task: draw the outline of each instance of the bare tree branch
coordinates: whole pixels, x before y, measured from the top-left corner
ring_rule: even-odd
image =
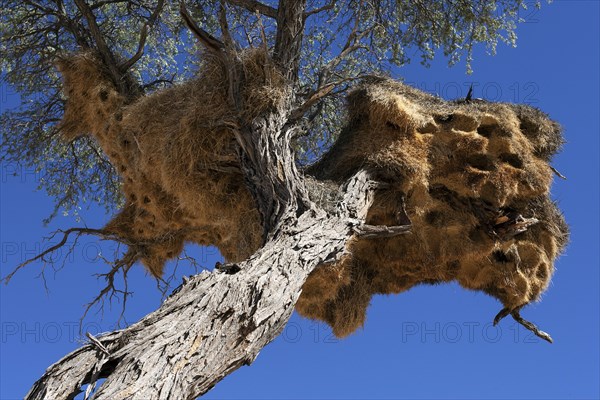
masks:
[[[550,168],[553,172],[555,175],[564,180],[567,180],[567,177],[560,173],[555,167],[551,166],[550,167]]]
[[[230,33],[229,29],[229,25],[227,19],[227,10],[223,0],[221,0],[219,7],[219,22],[224,43],[224,44],[232,50],[236,48],[235,43]]]
[[[130,0],[102,0],[90,5],[90,9],[94,10],[108,4],[115,4],[122,3],[126,3]]]
[[[151,82],[147,83],[142,86],[142,89],[146,91],[146,90],[151,89],[161,84],[165,84],[172,85],[175,79],[175,74],[174,74],[168,79],[165,78],[161,79],[157,79]]]
[[[308,99],[300,106],[295,109],[290,115],[290,120],[294,121],[302,117],[312,106],[316,104],[322,99],[328,95],[334,88],[336,84],[328,84],[319,88],[309,95]]]
[[[315,90],[307,95],[307,100],[290,113],[289,121],[292,123],[303,117],[306,112],[312,107],[330,95],[336,95],[340,93],[339,91],[335,92],[333,90],[343,84],[355,80],[362,78],[364,76],[358,75],[360,76],[346,78],[333,82],[325,84]]]
[[[139,41],[137,52],[127,61],[123,63],[119,66],[120,71],[125,72],[139,60],[143,54],[146,40],[147,36],[148,28],[153,26],[158,18],[164,7],[164,0],[159,0],[154,10],[142,28]]]
[[[360,44],[360,40],[367,36],[373,27],[367,29],[362,32],[358,33],[358,18],[352,31],[349,35],[341,51],[337,56],[333,58],[322,68],[318,74],[319,87],[307,95],[307,100],[291,112],[290,118],[290,122],[298,120],[313,106],[321,101],[326,97],[332,94],[338,94],[332,90],[340,85],[356,79],[360,78],[361,74],[356,77],[348,77],[332,82],[328,82],[333,70],[352,53],[360,49],[369,49],[364,45]]]
[[[43,6],[32,0],[23,0],[24,3],[32,6],[48,15],[54,15],[59,20],[53,30],[57,32],[61,26],[70,33],[78,45],[83,48],[89,48],[91,43],[87,42],[89,38],[87,34],[88,33],[83,26],[69,17],[67,14],[62,0],[57,0],[56,2],[57,8],[55,9]]]
[[[110,73],[115,85],[121,89],[123,89],[122,85],[120,85],[122,74],[118,67],[115,56],[109,48],[100,30],[93,12],[85,0],[74,0],[77,7],[88,23],[89,30],[94,41],[97,49],[104,63],[109,70]]]
[[[190,15],[187,9],[183,0],[180,0],[180,13],[185,23],[188,27],[206,48],[218,54],[220,52],[225,48],[224,44],[213,36],[197,25]]]
[[[375,28],[373,24],[369,28],[359,31],[361,18],[358,14],[354,19],[354,25],[351,32],[349,33],[345,43],[340,52],[325,65],[318,74],[320,84],[322,85],[326,84],[333,70],[352,53],[360,49],[367,49],[366,45],[361,44],[360,41],[364,38]]]
[[[132,246],[121,259],[112,262],[104,258],[105,263],[111,267],[108,273],[99,273],[95,274],[96,277],[105,279],[106,284],[94,298],[86,305],[84,313],[80,319],[80,329],[83,325],[83,322],[89,311],[95,306],[100,304],[100,310],[104,311],[104,304],[107,299],[111,304],[113,299],[121,294],[121,312],[116,323],[118,327],[124,319],[128,297],[133,293],[127,290],[128,285],[127,274],[132,266],[139,260],[142,254],[137,246]],[[115,282],[115,278],[120,271],[123,276],[124,289],[117,289]]]
[[[520,324],[533,333],[537,336],[545,340],[550,343],[553,343],[553,339],[549,334],[545,332],[540,330],[537,326],[529,321],[525,320],[520,314],[520,310],[522,307],[515,308],[517,309],[504,308],[496,315],[493,322],[493,326],[495,326],[504,318],[510,314],[516,322]]]
[[[148,25],[145,24],[142,29],[140,34],[140,38],[137,51],[130,59],[123,63],[118,66],[121,71],[126,71],[138,61],[142,57],[144,49],[146,39],[147,35]]]
[[[321,7],[305,12],[304,13],[304,17],[305,19],[313,15],[315,15],[324,11],[327,11],[333,9],[335,5],[335,0],[331,0],[329,3]]]
[[[344,44],[340,52],[321,68],[318,74],[318,87],[307,95],[304,103],[294,109],[290,116],[290,123],[299,119],[313,106],[329,96],[339,94],[333,90],[339,86],[350,81],[358,79],[362,74],[355,77],[345,77],[336,81],[331,82],[331,76],[336,68],[353,53],[361,49],[368,50],[367,46],[360,42],[374,29],[374,24],[360,32],[359,30],[361,17],[357,14],[354,18],[354,22],[352,30],[348,35]],[[333,2],[323,7],[326,10],[333,6]],[[359,15],[361,9],[359,5]],[[318,9],[314,12],[319,12]]]
[[[263,15],[272,18],[277,18],[278,10],[272,7],[255,0],[226,0],[229,4],[242,7],[246,9],[251,12],[258,12]]]
[[[50,240],[59,232],[63,233],[63,236],[60,242],[54,245],[32,258],[25,261],[20,264],[10,273],[5,277],[1,279],[7,284],[18,271],[27,265],[38,260],[43,260],[48,255],[59,249],[66,244],[69,237],[72,233],[76,233],[78,237],[83,234],[87,234],[99,236],[103,238],[107,238],[114,239],[115,237],[110,235],[102,229],[84,228],[71,228],[64,231],[59,230],[55,232],[50,236]]]

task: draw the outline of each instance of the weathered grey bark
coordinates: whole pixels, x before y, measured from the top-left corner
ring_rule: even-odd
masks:
[[[278,27],[276,37],[274,51],[274,59],[286,74],[286,78],[294,82],[297,78],[305,22],[304,15],[306,0],[280,0],[278,9],[277,20]]]
[[[338,203],[333,207],[320,207],[309,199],[311,180],[303,178],[296,169],[291,141],[296,133],[296,127],[288,122],[294,98],[291,87],[287,99],[278,110],[273,110],[253,119],[251,123],[240,119],[235,133],[239,146],[240,165],[262,218],[265,244],[254,256],[238,265],[221,266],[216,272],[199,274],[184,284],[157,310],[126,329],[104,335],[68,355],[48,369],[27,394],[26,399],[70,399],[80,393],[84,384],[92,384],[99,378],[107,378],[93,395],[93,399],[191,399],[203,394],[229,373],[255,359],[261,349],[279,334],[290,317],[307,276],[317,265],[338,260],[346,250],[348,241],[358,232],[373,231],[373,227],[364,226],[363,222],[377,186],[370,181],[366,171],[357,172],[340,190]],[[292,86],[296,75],[304,25],[304,0],[281,0],[277,12],[278,26],[274,59]],[[242,110],[244,106],[241,93],[244,83],[244,74],[235,53],[196,25],[182,5],[182,17],[207,49],[225,60],[230,82],[229,96],[233,109]]]
[[[338,259],[343,253],[355,227],[360,225],[371,203],[373,191],[377,188],[364,171],[360,171],[343,187],[341,199],[333,212],[327,213],[314,205],[291,223],[289,218],[284,218],[287,222],[278,226],[272,240],[247,261],[221,269],[228,272],[203,272],[188,281],[157,310],[126,329],[107,334],[73,352],[49,368],[41,379],[37,381],[27,395],[26,399],[69,399],[81,392],[82,385],[92,382],[95,377],[107,378],[92,398],[97,399],[192,399],[206,392],[224,377],[241,366],[249,364],[255,359],[261,349],[279,335],[292,313],[306,277],[318,264]]]

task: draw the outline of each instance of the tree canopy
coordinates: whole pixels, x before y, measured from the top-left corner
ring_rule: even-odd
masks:
[[[181,21],[178,2],[161,0],[37,1],[3,0],[0,20],[1,80],[19,92],[22,105],[17,109],[3,110],[0,121],[2,132],[2,160],[43,171],[40,188],[56,199],[56,207],[49,220],[60,211],[76,213],[82,203],[97,202],[113,211],[122,204],[119,178],[96,143],[86,136],[68,144],[60,140],[57,126],[64,109],[61,81],[55,67],[57,59],[66,54],[87,49],[99,50],[116,63],[133,60],[130,70],[141,92],[148,93],[187,79],[193,75],[202,59]],[[297,141],[298,161],[305,164],[314,160],[335,139],[340,127],[345,92],[359,78],[369,74],[384,74],[415,59],[425,64],[441,51],[452,66],[462,58],[470,71],[474,46],[482,44],[493,54],[499,41],[515,46],[519,11],[532,4],[523,0],[477,1],[448,0],[440,1],[361,0],[339,1],[310,1],[302,2],[306,24],[296,71],[295,100],[304,106],[301,116],[305,135]],[[277,31],[277,2],[248,0],[200,1],[189,2],[190,12],[205,30],[218,37],[229,36],[238,48],[265,46],[274,49]]]

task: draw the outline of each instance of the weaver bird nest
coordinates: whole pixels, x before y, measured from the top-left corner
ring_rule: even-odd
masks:
[[[562,144],[560,127],[540,111],[527,106],[481,101],[448,102],[397,82],[384,78],[365,81],[348,96],[348,121],[332,148],[316,163],[304,172],[321,181],[340,183],[363,167],[385,186],[377,191],[365,223],[376,226],[410,226],[410,233],[372,239],[367,234],[350,241],[347,255],[337,263],[318,266],[307,279],[295,309],[302,315],[328,322],[337,336],[347,336],[363,324],[367,307],[373,294],[400,293],[416,285],[455,281],[467,289],[479,290],[497,298],[505,306],[498,319],[510,313],[518,320],[520,307],[539,299],[552,278],[554,261],[566,244],[568,231],[562,215],[548,195],[554,172],[548,161]],[[286,95],[285,81],[262,50],[253,50],[241,54],[245,74],[244,109],[233,111],[229,105],[226,67],[219,58],[207,58],[197,78],[130,102],[119,94],[94,54],[84,53],[65,58],[58,64],[65,81],[66,109],[61,128],[67,140],[86,133],[96,139],[122,179],[126,203],[120,213],[109,222],[104,231],[144,245],[141,260],[153,275],[161,276],[166,261],[178,256],[186,242],[217,246],[228,262],[245,260],[263,244],[260,216],[245,183],[236,151],[235,122],[241,115],[246,121],[279,104]]]

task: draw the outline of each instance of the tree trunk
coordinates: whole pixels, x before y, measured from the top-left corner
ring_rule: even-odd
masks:
[[[260,350],[280,334],[291,315],[306,277],[318,264],[336,261],[343,253],[355,227],[361,224],[371,203],[373,190],[377,188],[363,170],[348,181],[333,212],[327,213],[314,205],[298,217],[284,216],[268,243],[252,257],[238,265],[232,264],[218,268],[221,272],[204,272],[192,278],[167,299],[160,308],[126,329],[104,335],[68,355],[48,369],[27,395],[27,399],[70,399],[81,392],[81,387],[100,378],[107,378],[94,395],[93,399],[192,399],[206,392],[224,377],[241,366],[250,364],[257,356]]]
[[[280,334],[290,317],[308,274],[320,264],[338,261],[346,250],[348,242],[363,222],[373,198],[374,186],[366,171],[359,171],[339,190],[337,204],[319,206],[310,200],[311,189],[320,191],[329,186],[301,176],[297,170],[291,145],[296,127],[287,123],[294,100],[293,87],[297,72],[304,25],[303,13],[306,0],[281,0],[277,15],[277,33],[274,59],[283,76],[287,78],[289,90],[281,87],[283,99],[278,105],[260,115],[247,119],[242,117],[247,106],[244,102],[245,71],[236,52],[223,46],[212,46],[214,39],[195,24],[182,5],[182,15],[192,30],[214,55],[222,59],[227,68],[229,84],[228,93],[231,106],[240,116],[233,131],[239,146],[240,166],[261,217],[264,246],[245,262],[217,267],[215,273],[204,272],[194,277],[176,290],[160,308],[126,329],[104,335],[68,355],[48,369],[27,395],[27,399],[71,399],[82,391],[82,385],[89,384],[85,398],[90,396],[95,380],[107,378],[93,395],[93,399],[192,399],[206,392],[224,377],[241,366],[249,364],[256,358],[260,350]]]

